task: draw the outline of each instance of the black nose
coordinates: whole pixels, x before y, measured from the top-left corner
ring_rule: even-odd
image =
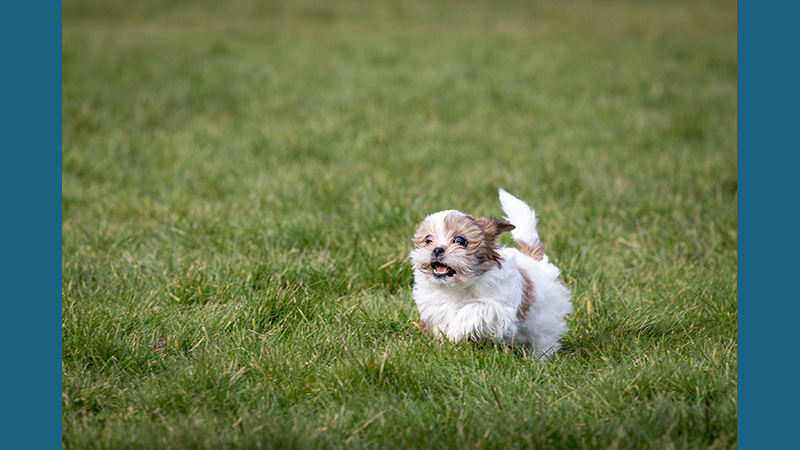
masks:
[[[433,249],[433,255],[435,256],[439,256],[443,254],[444,252],[444,248],[440,247],[437,247]]]

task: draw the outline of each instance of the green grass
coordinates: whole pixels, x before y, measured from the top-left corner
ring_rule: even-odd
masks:
[[[63,7],[62,271],[62,427],[64,448],[298,448],[736,448],[737,441],[736,3],[723,1],[497,2],[65,2]],[[442,344],[418,332],[407,255],[415,224],[427,213],[455,207],[479,215],[501,215],[496,188],[502,186],[536,208],[546,250],[573,294],[574,308],[559,356],[543,365],[524,352],[483,344]]]

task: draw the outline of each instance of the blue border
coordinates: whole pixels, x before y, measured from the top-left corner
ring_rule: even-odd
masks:
[[[797,352],[794,347],[799,298],[787,281],[798,278],[796,226],[790,214],[797,206],[797,141],[800,72],[797,68],[797,3],[783,2],[779,10],[763,2],[740,2],[738,28],[739,91],[738,98],[738,174],[744,189],[738,194],[739,304],[739,343],[738,386],[739,448],[789,448],[798,396],[794,366]],[[4,327],[6,362],[3,376],[6,392],[4,430],[10,448],[57,448],[61,438],[60,373],[61,336],[60,285],[60,235],[55,230],[61,214],[55,191],[60,187],[61,101],[61,6],[11,2],[4,9],[4,26],[0,28],[5,56],[5,98],[1,122],[5,132],[3,183],[6,207],[4,262]]]
[[[798,398],[796,361],[798,356],[797,343],[798,294],[790,285],[800,277],[797,256],[799,251],[797,225],[792,213],[798,208],[798,130],[800,126],[800,97],[797,92],[800,75],[797,64],[798,21],[800,6],[793,2],[782,2],[779,8],[765,2],[739,2],[738,7],[737,37],[738,91],[738,177],[743,189],[738,196],[737,213],[738,259],[738,446],[743,449],[772,448],[790,448],[795,446],[796,407]]]
[[[3,221],[3,288],[2,304],[4,357],[2,373],[5,397],[3,403],[3,439],[5,448],[60,448],[61,444],[61,248],[60,231],[61,205],[58,193],[61,183],[61,3],[11,2],[4,5],[0,39],[3,51],[3,100],[0,124],[3,130],[2,179],[4,207]]]

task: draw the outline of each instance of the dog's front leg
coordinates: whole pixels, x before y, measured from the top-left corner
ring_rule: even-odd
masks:
[[[504,336],[513,336],[518,331],[514,320],[515,314],[514,308],[500,304],[495,299],[475,299],[467,303],[457,312],[448,326],[446,336],[452,342],[458,342],[465,339],[478,340],[487,338],[497,342],[503,341]]]

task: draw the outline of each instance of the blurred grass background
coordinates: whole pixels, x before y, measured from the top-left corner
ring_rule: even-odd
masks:
[[[62,373],[63,448],[736,448],[736,3],[728,1],[354,2],[75,1],[62,2]],[[454,208],[481,215],[499,215],[498,186],[526,200],[537,210],[546,251],[573,293],[574,310],[560,356],[544,366],[522,352],[483,345],[440,343],[418,333],[407,256],[415,223],[431,211]]]

